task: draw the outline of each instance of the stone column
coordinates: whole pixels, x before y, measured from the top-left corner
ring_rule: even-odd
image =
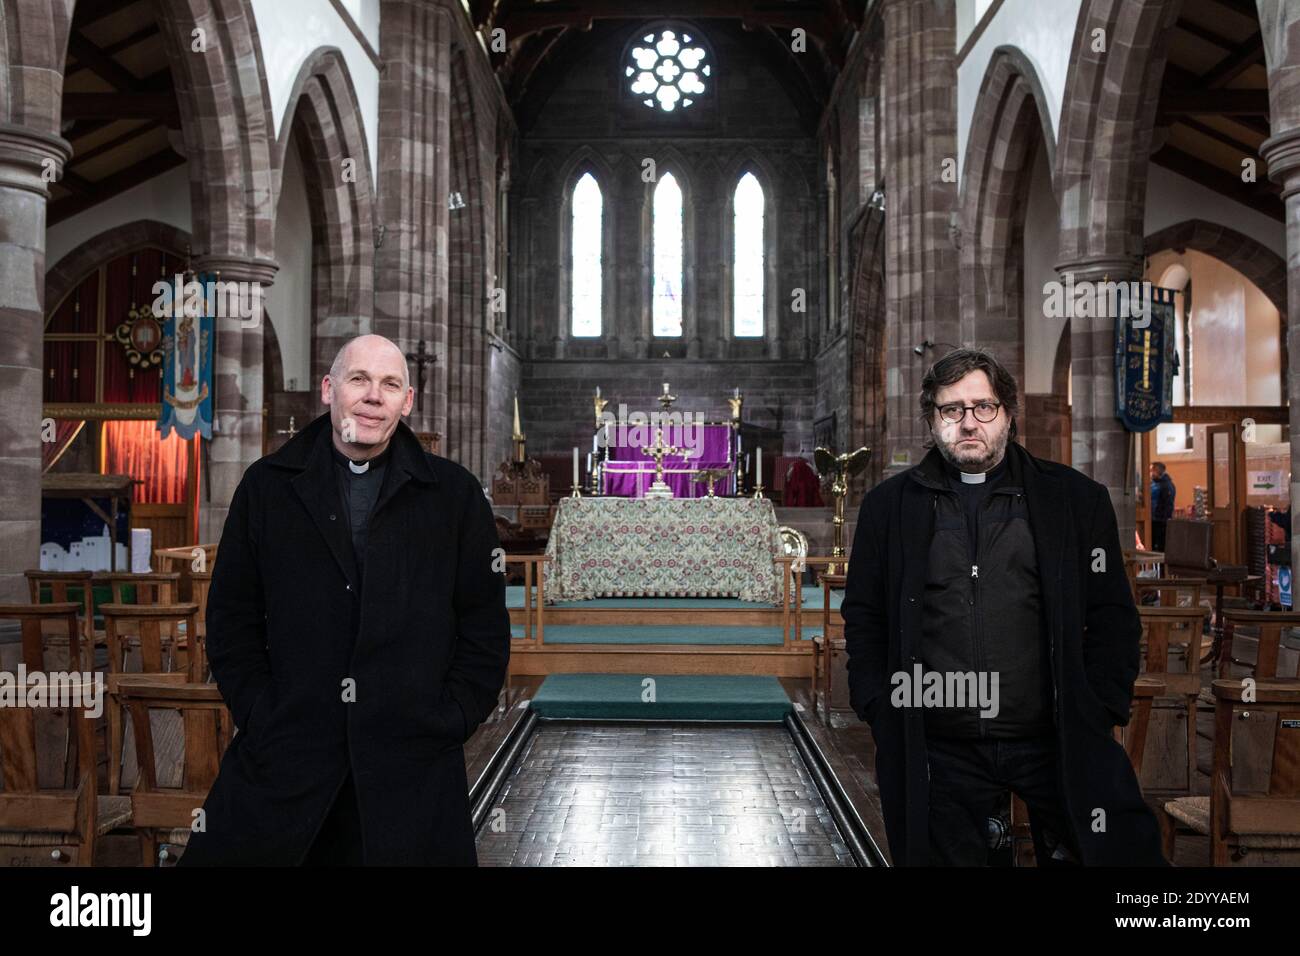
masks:
[[[64,139],[23,127],[4,124],[0,126],[0,321],[4,333],[0,340],[0,394],[5,412],[0,418],[0,602],[27,602],[29,597],[23,571],[39,566],[41,494],[41,434],[46,214],[50,178],[58,178],[72,150]]]
[[[1272,136],[1261,145],[1261,154],[1267,163],[1270,178],[1282,184],[1287,226],[1287,344],[1286,395],[1290,397],[1289,414],[1292,477],[1290,487],[1290,499],[1292,506],[1292,568],[1300,568],[1300,534],[1293,533],[1300,527],[1295,506],[1300,500],[1300,401],[1296,401],[1300,393],[1300,125]],[[1300,70],[1294,76],[1300,81]]]
[[[213,372],[214,400],[214,429],[208,450],[207,473],[201,490],[200,539],[206,542],[219,541],[233,494],[246,469],[263,455],[263,328],[267,319],[264,312],[247,322],[237,315],[215,319],[216,347]],[[274,261],[212,253],[193,259],[195,273],[217,273],[217,281],[245,283],[261,289],[240,296],[246,302],[264,302],[263,294],[271,285],[278,267]]]
[[[447,433],[447,399],[449,262],[448,258],[450,118],[451,12],[443,6],[412,0],[382,0],[380,14],[380,48],[383,61],[380,73],[379,108],[378,221],[385,233],[375,257],[375,288],[374,331],[395,341],[405,351],[414,353],[421,338],[438,359],[427,371],[423,413],[419,406],[419,394],[408,421],[417,430]]]
[[[955,22],[953,5],[924,0],[885,0],[882,81],[883,153],[887,191],[885,262],[886,326],[889,330],[886,385],[887,432],[883,450],[886,477],[921,460],[928,431],[917,417],[920,386],[925,369],[947,348],[928,350],[921,357],[912,350],[925,339],[958,345],[958,257],[949,233],[950,217],[957,207]],[[908,453],[908,464],[891,465],[896,454]]]
[[[1115,414],[1114,334],[1116,317],[1109,315],[1086,317],[1076,315],[1070,318],[1071,346],[1071,466],[1107,486],[1118,521],[1121,547],[1132,548],[1135,542],[1136,510],[1133,473],[1134,461],[1129,458],[1130,433]],[[1124,255],[1092,257],[1055,266],[1063,281],[1085,282],[1137,282],[1144,276],[1142,259]]]

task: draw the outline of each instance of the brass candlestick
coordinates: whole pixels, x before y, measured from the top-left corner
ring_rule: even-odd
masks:
[[[819,447],[814,451],[814,458],[818,473],[823,479],[832,478],[831,493],[835,501],[835,514],[833,520],[833,539],[832,558],[842,558],[846,554],[843,541],[844,503],[847,492],[847,479],[863,470],[870,459],[871,450],[866,447],[836,456],[827,448]],[[837,574],[839,565],[833,563],[828,566],[827,574]]]

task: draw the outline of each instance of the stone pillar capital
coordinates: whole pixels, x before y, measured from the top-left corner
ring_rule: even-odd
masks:
[[[1113,281],[1132,280],[1140,277],[1143,272],[1143,257],[1123,254],[1104,254],[1102,255],[1081,257],[1056,264],[1054,268],[1061,277],[1071,275],[1076,281]]]
[[[1267,164],[1270,178],[1283,186],[1283,200],[1300,191],[1300,126],[1276,134],[1264,141],[1260,147],[1260,154]]]
[[[256,282],[262,286],[271,286],[278,269],[278,263],[272,260],[221,254],[205,254],[194,257],[191,267],[197,272],[219,272],[219,278],[228,281],[245,281]]]
[[[50,181],[56,181],[62,175],[63,167],[72,154],[71,145],[61,137],[37,131],[26,127],[9,124],[0,124],[0,187],[11,187],[33,192],[48,199]]]

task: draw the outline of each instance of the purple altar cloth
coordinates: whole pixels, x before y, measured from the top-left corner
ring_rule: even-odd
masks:
[[[689,435],[694,446],[689,449],[694,455],[668,455],[664,457],[664,480],[677,498],[699,498],[707,495],[707,483],[693,481],[694,472],[716,468],[731,469],[731,426],[724,424],[708,425],[669,425],[664,428],[664,445],[686,447],[684,440]],[[629,426],[623,436],[616,427],[610,431],[609,459],[604,465],[602,494],[614,497],[643,498],[654,480],[655,458],[641,450],[643,438],[645,447],[654,444],[654,429],[647,426]],[[726,496],[733,494],[733,477],[729,475],[715,482],[715,495]],[[690,434],[683,430],[688,427],[693,430]],[[634,436],[635,431],[643,432],[640,436]]]

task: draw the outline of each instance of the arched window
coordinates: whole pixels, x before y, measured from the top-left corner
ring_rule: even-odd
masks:
[[[683,219],[683,201],[681,189],[670,172],[661,178],[654,191],[653,208],[653,250],[654,260],[653,335],[664,337],[682,335]]]
[[[737,337],[755,337],[763,335],[764,276],[764,197],[762,189],[753,173],[747,173],[740,180],[734,193],[733,221],[734,227],[733,262],[733,334]]]
[[[576,183],[572,196],[571,248],[572,256],[571,283],[571,334],[576,337],[600,336],[602,328],[602,234],[603,202],[600,186],[588,171]]]

